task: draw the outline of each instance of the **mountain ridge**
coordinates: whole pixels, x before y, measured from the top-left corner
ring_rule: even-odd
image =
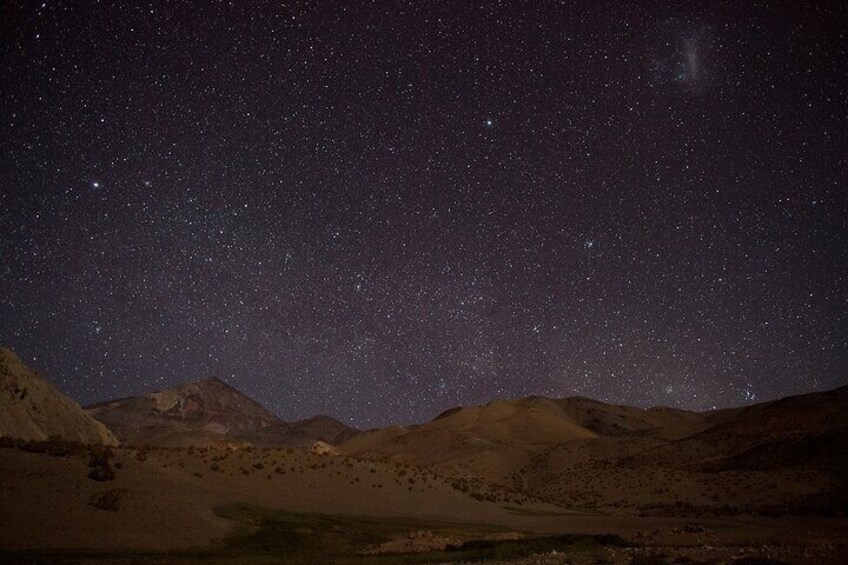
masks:
[[[333,443],[341,441],[355,434],[355,430],[328,416],[315,416],[294,422],[284,421],[257,401],[216,376],[207,376],[181,383],[172,387],[139,395],[99,402],[85,407],[88,413],[111,429],[122,441],[137,445],[145,444],[171,446],[212,445],[221,443],[275,445],[309,445],[319,440]]]

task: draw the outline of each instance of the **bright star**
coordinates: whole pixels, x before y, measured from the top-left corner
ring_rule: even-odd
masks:
[[[742,399],[747,402],[757,401],[757,396],[749,384],[742,392]]]

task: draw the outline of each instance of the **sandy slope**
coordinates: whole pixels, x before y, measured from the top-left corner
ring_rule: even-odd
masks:
[[[313,455],[303,451],[267,450],[153,450],[140,455],[135,450],[115,449],[116,479],[100,483],[87,478],[87,459],[79,456],[59,457],[0,448],[0,515],[15,518],[0,528],[0,547],[7,549],[58,547],[161,549],[205,545],[226,535],[231,523],[214,516],[213,509],[219,505],[241,502],[296,511],[387,516],[401,515],[467,522],[525,524],[530,528],[536,527],[533,517],[512,516],[497,504],[475,500],[431,474],[392,465],[356,461],[338,457]],[[112,490],[120,490],[121,508],[115,512],[96,509],[92,504],[99,495]],[[534,508],[551,511],[553,506],[541,504]]]
[[[0,347],[0,436],[44,441],[53,436],[59,436],[65,439],[85,443],[101,443],[117,445],[117,441],[113,434],[103,425],[86,414],[78,404],[60,392],[44,378],[27,368],[15,354],[6,348]]]
[[[579,424],[551,400],[542,397],[508,401],[496,401],[483,406],[470,407],[449,411],[429,423],[417,426],[387,428],[363,433],[339,446],[343,453],[363,458],[388,460],[429,466],[451,475],[471,475],[490,481],[506,482],[511,474],[538,450],[551,444],[596,437],[595,433]]]
[[[725,515],[755,512],[771,514],[846,512],[848,500],[848,387],[746,407],[705,413],[693,413],[665,408],[643,409],[611,405],[584,398],[553,400],[537,397],[451,410],[425,425],[368,432],[340,446],[342,452],[365,459],[402,461],[426,467],[446,477],[478,477],[553,503],[590,510],[676,515],[692,512]]]
[[[543,504],[502,505],[473,499],[430,474],[406,467],[280,450],[155,450],[145,453],[124,449],[116,449],[117,479],[100,483],[87,478],[87,459],[78,456],[58,457],[0,448],[0,514],[5,518],[0,533],[0,550],[84,548],[88,549],[159,550],[206,546],[230,534],[233,524],[213,514],[215,506],[238,503],[295,511],[355,515],[420,517],[431,520],[502,525],[517,531],[557,533],[615,533],[647,547],[672,548],[681,554],[730,555],[746,554],[811,557],[790,562],[837,563],[848,549],[839,542],[848,538],[848,521],[844,518],[770,518],[743,516],[728,518],[637,516],[626,513],[579,513]],[[117,491],[121,506],[115,511],[100,510],[91,504],[108,491]],[[632,552],[618,552],[610,562],[630,562]]]

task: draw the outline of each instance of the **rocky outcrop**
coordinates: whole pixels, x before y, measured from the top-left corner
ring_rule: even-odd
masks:
[[[234,444],[243,445],[273,445],[310,446],[318,440],[331,444],[339,443],[358,432],[332,418],[321,416],[295,422],[285,422],[248,396],[215,377],[185,383],[172,388],[139,396],[109,401],[86,407],[89,414],[110,428],[121,441],[132,445],[189,446]]]
[[[201,379],[140,396],[114,400],[93,405],[85,408],[90,415],[110,428],[121,441],[137,445],[148,443],[154,445],[199,445],[237,439],[249,441],[251,434],[279,424],[280,420],[257,402],[215,377]]]
[[[118,441],[109,429],[89,416],[77,403],[60,392],[44,378],[27,367],[16,354],[4,347],[0,347],[0,436],[40,441],[58,437],[64,440],[89,444],[99,443],[109,445],[117,445]]]
[[[338,455],[338,450],[332,446],[320,440],[313,443],[310,449],[311,453],[319,455]]]

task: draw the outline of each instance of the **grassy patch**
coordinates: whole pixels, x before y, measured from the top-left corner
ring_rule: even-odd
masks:
[[[505,506],[501,507],[509,513],[514,515],[529,516],[551,517],[558,516],[570,516],[586,514],[590,514],[589,512],[585,512],[577,510],[544,510],[519,507]],[[597,512],[590,513],[596,516]]]
[[[418,519],[295,513],[271,510],[245,505],[231,505],[215,509],[217,514],[234,522],[236,527],[232,535],[215,546],[200,550],[161,553],[145,552],[40,552],[0,553],[0,561],[30,563],[129,564],[153,562],[158,563],[266,565],[271,564],[299,565],[314,564],[361,565],[393,565],[518,559],[540,553],[597,551],[605,546],[622,546],[625,542],[616,536],[562,535],[530,538],[519,540],[483,540],[484,536],[507,531],[501,526],[477,525]],[[459,541],[458,545],[440,551],[370,555],[363,555],[362,551],[394,538],[403,537],[416,530],[428,530],[434,534]]]
[[[617,536],[564,535],[531,538],[519,540],[481,540],[485,535],[506,531],[500,526],[474,525],[406,518],[386,518],[314,514],[299,514],[261,509],[247,506],[229,506],[215,510],[219,515],[235,521],[241,526],[220,551],[253,556],[257,558],[273,557],[283,564],[319,563],[391,565],[459,561],[481,561],[495,559],[514,559],[551,551],[566,552],[594,551],[604,546],[620,546],[625,543]],[[362,551],[394,538],[405,535],[414,530],[430,530],[434,535],[459,540],[459,544],[442,551],[399,554],[361,555]]]
[[[425,563],[459,561],[513,560],[554,551],[561,553],[572,553],[595,552],[606,546],[625,546],[625,541],[615,535],[557,535],[510,541],[496,541],[482,540],[465,542],[460,547],[450,548],[444,552],[435,552],[427,554],[403,555],[401,559],[390,563]],[[377,563],[389,563],[389,561],[380,561]]]
[[[460,524],[399,517],[386,518],[378,517],[294,513],[264,509],[245,505],[232,505],[216,509],[216,514],[237,523],[236,531],[218,551],[248,555],[277,555],[292,563],[326,562],[329,557],[335,562],[347,562],[347,558],[351,557],[350,563],[369,563],[371,558],[356,555],[364,550],[414,530],[429,530],[441,536],[462,539],[472,539],[487,534],[505,531],[503,527],[493,526]]]

